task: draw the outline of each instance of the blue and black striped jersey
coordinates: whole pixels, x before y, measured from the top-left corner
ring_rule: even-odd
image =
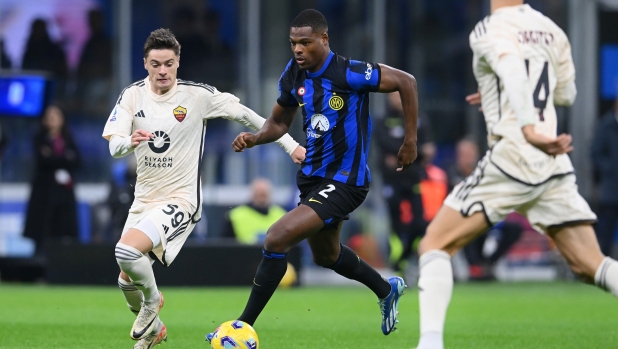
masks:
[[[365,186],[371,181],[370,172],[367,164],[372,126],[369,113],[369,92],[376,92],[379,87],[381,74],[379,64],[352,60],[331,52],[323,66],[318,72],[312,73],[300,69],[294,58],[289,62],[279,81],[280,95],[276,103],[284,107],[301,107],[303,116],[303,128],[306,134],[306,158],[300,170],[307,176],[319,176],[355,186]]]

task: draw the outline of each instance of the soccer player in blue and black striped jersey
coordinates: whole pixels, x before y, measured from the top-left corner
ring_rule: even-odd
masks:
[[[417,157],[417,100],[416,81],[411,75],[383,64],[351,60],[330,51],[327,22],[324,16],[316,10],[304,10],[291,22],[289,39],[294,56],[287,65],[279,81],[280,96],[263,128],[255,134],[242,132],[234,141],[233,147],[237,152],[261,144],[272,142],[287,132],[297,110],[301,108],[306,136],[306,158],[297,176],[297,183],[301,193],[299,205],[270,227],[264,243],[263,258],[258,268],[249,300],[243,313],[238,319],[253,325],[277,287],[287,268],[287,251],[304,239],[308,240],[316,264],[333,270],[342,276],[361,282],[377,295],[382,315],[382,331],[386,335],[394,330],[398,302],[405,286],[402,278],[394,277],[386,280],[349,248],[340,243],[340,231],[343,220],[363,202],[368,192],[371,175],[367,165],[372,126],[369,114],[369,92],[400,92],[405,120],[405,139],[398,153],[398,171],[404,171]],[[209,334],[207,340],[213,337]]]

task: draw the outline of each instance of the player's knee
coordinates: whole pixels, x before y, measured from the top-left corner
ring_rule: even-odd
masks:
[[[285,234],[280,234],[277,230],[273,231],[269,230],[264,241],[264,248],[266,251],[278,253],[287,253],[290,249],[287,242],[282,238]]]
[[[121,267],[127,263],[131,263],[142,257],[144,255],[140,251],[128,245],[121,243],[117,243],[115,250],[115,256],[118,263]]]
[[[437,233],[433,225],[430,224],[427,228],[425,236],[420,240],[418,247],[418,252],[420,256],[430,250],[439,250],[444,249],[445,246],[443,245],[438,237]]]

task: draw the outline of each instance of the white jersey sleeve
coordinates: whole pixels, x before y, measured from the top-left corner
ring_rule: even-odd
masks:
[[[233,95],[228,93],[215,93],[209,100],[209,106],[206,107],[207,112],[205,116],[206,119],[221,117],[238,122],[254,131],[257,131],[263,127],[266,120],[249,108],[239,103],[239,99]],[[291,138],[290,134],[286,134],[276,141],[288,154],[291,154],[299,144]]]
[[[143,79],[125,88],[120,95],[105,125],[102,136],[109,141],[112,135],[117,135],[123,137],[127,137],[132,134],[133,120],[134,116],[133,107],[138,89],[140,87],[144,85]]]
[[[575,84],[575,69],[572,57],[570,44],[567,40],[560,40],[563,42],[560,43],[562,47],[560,55],[558,58],[558,67],[556,72],[557,80],[556,88],[554,91],[554,102],[556,105],[569,106],[574,103],[577,92]],[[566,34],[561,38],[566,39]]]
[[[205,107],[204,108],[204,119],[211,119],[215,118],[222,117],[229,120],[235,120],[237,114],[238,114],[240,106],[239,99],[235,96],[229,93],[222,93],[217,90],[215,90],[213,94],[207,98]]]

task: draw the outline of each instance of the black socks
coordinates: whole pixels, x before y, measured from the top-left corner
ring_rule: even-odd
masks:
[[[391,285],[374,269],[363,260],[358,257],[354,251],[345,245],[341,245],[341,252],[338,261],[332,265],[326,267],[345,277],[359,282],[365,285],[369,288],[381,299],[387,297],[391,290]]]
[[[247,323],[253,326],[257,318],[264,308],[275,291],[286,272],[287,268],[287,253],[274,253],[263,250],[263,258],[257,269],[254,282],[248,302],[242,314],[238,319]]]

